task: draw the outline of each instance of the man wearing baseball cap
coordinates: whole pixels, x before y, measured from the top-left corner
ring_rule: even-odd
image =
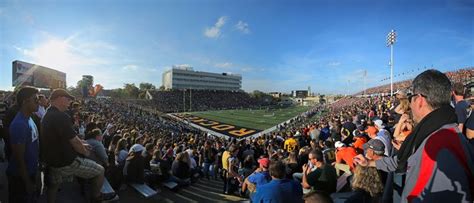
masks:
[[[84,158],[90,155],[89,146],[85,142],[77,136],[78,134],[74,129],[69,115],[65,113],[71,103],[75,98],[63,89],[56,89],[51,93],[50,98],[51,104],[42,120],[40,138],[40,144],[41,158],[48,168],[48,172],[46,176],[47,190],[47,196],[48,202],[55,202],[57,192],[59,185],[67,179],[71,180],[71,176],[75,176],[87,179],[92,179],[92,198],[93,202],[98,202],[104,199],[101,194],[100,191],[104,178],[104,168],[92,160]]]
[[[267,158],[262,158],[258,160],[259,166],[252,174],[247,177],[242,185],[242,191],[245,192],[247,188],[249,192],[249,194],[250,198],[251,197],[258,187],[271,181],[271,177],[269,173],[268,168],[270,164],[270,160]]]
[[[378,131],[377,136],[374,138],[372,139],[378,139],[384,143],[385,149],[385,155],[388,156],[390,155],[392,145],[391,143],[391,139],[390,132],[389,132],[385,129],[385,125],[384,125],[382,120],[378,119],[376,120],[374,120],[374,125],[377,129]]]
[[[385,150],[385,146],[382,141],[381,141],[377,139],[372,139],[363,145],[363,146],[365,154],[365,157],[369,159],[370,160],[377,160],[383,157],[384,157]]]

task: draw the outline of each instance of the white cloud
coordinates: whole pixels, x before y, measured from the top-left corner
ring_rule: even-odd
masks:
[[[341,65],[341,62],[335,61],[333,62],[331,62],[327,65],[330,66],[334,66],[332,67],[337,66]]]
[[[131,64],[127,65],[123,67],[122,66],[122,70],[127,71],[134,71],[138,70],[138,66],[136,65]]]
[[[242,21],[238,21],[238,22],[235,26],[235,28],[245,34],[249,34],[250,33],[250,29],[249,28],[248,23]]]
[[[226,22],[227,18],[226,16],[223,16],[219,18],[215,25],[215,27],[218,27],[219,28],[223,26]]]
[[[221,16],[217,21],[214,26],[206,28],[204,34],[207,37],[212,38],[216,38],[220,37],[221,33],[221,29],[225,24],[227,20],[227,17],[225,16]]]
[[[226,63],[219,63],[215,64],[215,67],[220,68],[231,68],[229,67],[233,66],[233,64],[229,62],[224,62]]]

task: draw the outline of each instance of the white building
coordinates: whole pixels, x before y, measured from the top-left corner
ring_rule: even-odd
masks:
[[[191,67],[187,66],[173,66],[173,68],[164,72],[162,77],[163,85],[166,89],[193,89],[218,90],[237,91],[241,90],[242,76],[238,74],[224,73],[215,73],[195,71]]]

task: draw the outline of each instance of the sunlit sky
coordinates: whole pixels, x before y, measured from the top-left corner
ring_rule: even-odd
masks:
[[[386,47],[386,36],[391,29],[395,29],[398,35],[394,50],[394,75],[410,72],[394,79],[401,80],[414,77],[417,69],[432,66],[444,71],[457,69],[474,65],[474,0],[388,1],[381,0],[367,1],[339,1],[335,0],[319,1],[220,0],[158,1],[92,1],[88,0],[42,1],[0,0],[0,90],[11,89],[11,77],[12,61],[20,60],[56,69],[67,73],[67,86],[75,86],[82,75],[93,75],[96,82],[108,89],[122,87],[124,83],[149,82],[160,87],[162,73],[173,65],[187,64],[200,71],[237,73],[243,76],[243,90],[280,91],[284,92],[311,87],[313,92],[326,93],[356,93],[364,88],[363,72],[367,69],[366,86],[370,87],[390,82],[381,80],[389,75],[390,48]]]

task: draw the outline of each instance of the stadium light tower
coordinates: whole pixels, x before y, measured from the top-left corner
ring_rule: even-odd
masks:
[[[390,76],[391,90],[391,94],[389,95],[393,96],[393,46],[396,40],[396,35],[395,30],[392,29],[388,34],[387,37],[387,46],[390,46],[391,50],[390,66],[391,70]]]

